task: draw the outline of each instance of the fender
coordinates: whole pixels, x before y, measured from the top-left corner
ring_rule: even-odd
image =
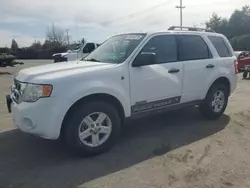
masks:
[[[77,84],[75,88],[68,93],[67,97],[67,101],[69,101],[71,106],[76,102],[81,99],[90,95],[95,94],[108,94],[118,99],[122,105],[125,113],[125,117],[130,116],[130,107],[129,92],[126,92],[124,88],[116,83],[112,82],[106,83],[99,81],[92,81],[94,82],[90,82],[79,85]]]
[[[79,100],[85,97],[89,96],[93,94],[106,94],[111,95],[120,101],[121,104],[124,110],[125,116],[125,117],[129,117],[131,114],[130,101],[129,92],[125,90],[122,86],[117,84],[117,83],[112,82],[106,83],[99,81],[92,81],[88,82],[84,82],[80,84],[74,84],[76,85],[72,88],[59,99],[56,106],[57,112],[56,117],[57,115],[57,120],[55,123],[54,127],[54,131],[58,133],[58,137],[59,137],[62,123],[67,112],[73,104],[74,104]]]

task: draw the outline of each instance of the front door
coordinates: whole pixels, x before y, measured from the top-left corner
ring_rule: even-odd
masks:
[[[142,49],[138,55],[142,53],[155,53],[156,57],[156,64],[148,65],[137,67],[132,67],[130,64],[130,86],[131,98],[132,114],[155,109],[165,107],[169,105],[178,104],[181,98],[182,88],[183,67],[182,62],[178,62],[177,51],[176,36],[172,34],[170,35],[159,35],[151,37],[146,44]]]

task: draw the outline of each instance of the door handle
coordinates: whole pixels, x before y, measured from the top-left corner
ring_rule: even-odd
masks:
[[[205,67],[208,68],[214,68],[216,66],[212,64],[209,64]]]
[[[168,72],[169,73],[177,73],[181,70],[175,68],[171,68]]]

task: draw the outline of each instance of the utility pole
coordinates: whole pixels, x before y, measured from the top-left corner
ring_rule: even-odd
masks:
[[[182,0],[180,0],[180,5],[175,7],[179,9],[180,9],[180,27],[182,31],[183,23],[183,16],[182,12],[185,7],[184,5],[183,7]]]
[[[70,30],[66,29],[67,37],[68,49],[69,47],[69,38],[68,31]]]

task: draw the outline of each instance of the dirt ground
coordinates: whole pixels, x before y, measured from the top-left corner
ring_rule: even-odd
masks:
[[[225,114],[218,121],[207,121],[201,116],[196,108],[186,109],[159,115],[146,119],[129,122],[125,127],[119,143],[109,152],[92,158],[77,158],[68,153],[61,142],[41,139],[21,132],[14,128],[11,117],[7,112],[4,95],[9,92],[12,81],[12,75],[1,74],[6,71],[13,74],[20,68],[27,67],[50,62],[25,61],[25,65],[13,68],[0,69],[0,123],[0,188],[102,188],[115,188],[119,187],[126,188],[224,188],[245,188],[250,187],[250,91],[250,80],[241,80],[242,75],[240,75],[237,89],[230,98],[229,105]]]

